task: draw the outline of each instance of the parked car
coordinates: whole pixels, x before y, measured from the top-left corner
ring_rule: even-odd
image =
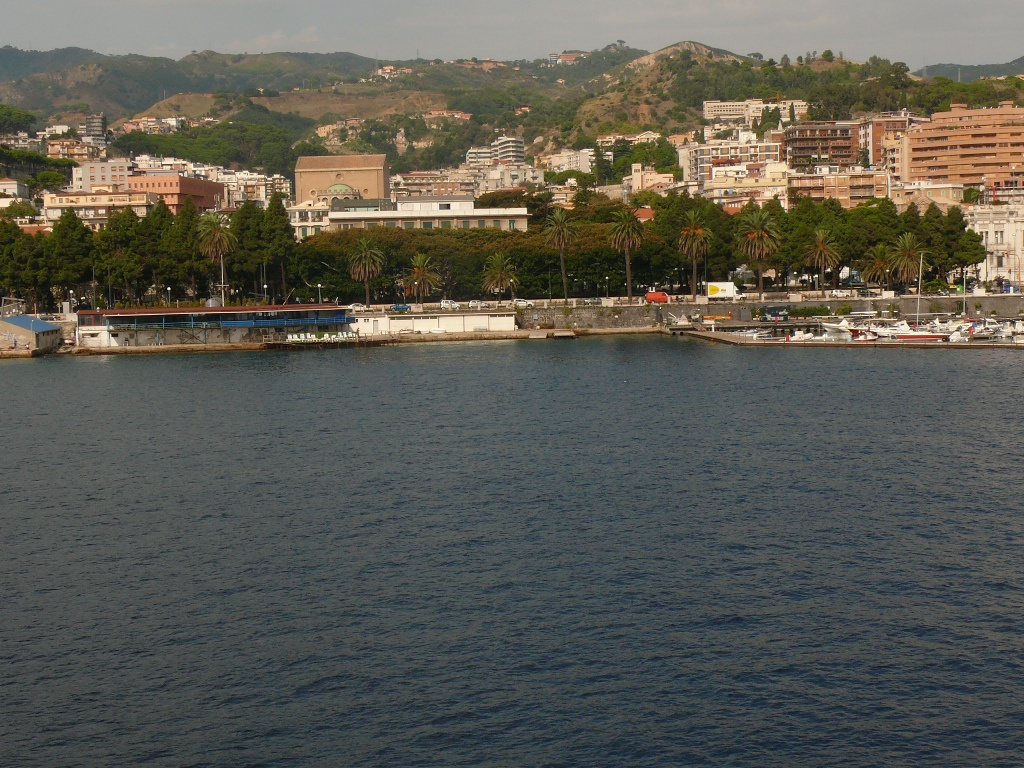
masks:
[[[582,300],[582,306],[600,306],[602,302],[599,297],[587,297]]]
[[[461,304],[453,300],[441,299],[440,306],[441,310],[457,310],[461,309]]]
[[[831,298],[849,298],[853,295],[850,290],[832,289],[829,294]]]
[[[492,308],[492,304],[488,302],[479,300],[471,300],[468,304],[468,309],[473,310],[489,309]]]
[[[670,296],[664,291],[648,291],[645,295],[645,300],[649,303],[670,303]]]
[[[355,312],[365,311],[369,311],[369,307],[364,304],[356,302],[351,304],[346,307],[347,310]]]
[[[410,311],[410,306],[407,304],[401,303],[397,303],[388,307],[388,311],[395,312],[406,312]]]
[[[529,300],[519,298],[514,300],[513,303],[514,308],[534,308],[535,304]]]

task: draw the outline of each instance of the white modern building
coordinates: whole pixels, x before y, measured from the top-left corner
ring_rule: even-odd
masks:
[[[450,312],[398,313],[359,313],[353,317],[351,328],[357,332],[360,337],[401,334],[429,334],[515,331],[516,327],[515,313],[511,310],[488,312]]]
[[[529,218],[527,208],[489,208],[477,209],[472,198],[464,197],[421,197],[400,198],[391,210],[336,210],[327,212],[327,230],[350,229],[364,229],[378,226],[403,229],[456,229],[493,228],[505,231],[526,231]]]

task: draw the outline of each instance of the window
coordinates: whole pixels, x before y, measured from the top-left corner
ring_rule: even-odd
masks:
[[[512,231],[516,230],[516,224],[515,220],[509,220],[508,224],[508,228],[511,232]]]
[[[439,210],[451,210],[451,204],[449,203],[440,203],[439,206]]]
[[[463,229],[467,229],[471,228],[472,224],[472,222],[468,220],[461,221],[461,225]]]
[[[491,225],[495,228],[500,228],[501,224],[500,220],[493,220]]]
[[[432,229],[433,227],[433,222],[429,221],[426,221],[422,222],[422,228],[425,229]]]
[[[452,222],[450,221],[444,221],[440,222],[440,227],[446,229],[451,228],[452,226]]]
[[[414,229],[415,227],[415,222],[409,221],[405,221],[407,222],[403,222],[403,228],[408,229]]]
[[[385,227],[388,228],[395,228],[397,227],[397,223],[392,221],[389,221],[385,223]]]

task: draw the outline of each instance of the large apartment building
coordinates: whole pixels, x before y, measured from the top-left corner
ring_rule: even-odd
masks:
[[[917,126],[907,132],[905,164],[907,181],[925,180],[961,184],[974,187],[986,186],[989,180],[1004,179],[1009,182],[1014,172],[1024,172],[1024,108],[1014,107],[1012,101],[1005,101],[995,108],[969,109],[965,104],[952,104],[949,112],[933,113],[931,123]]]
[[[705,182],[709,181],[713,176],[716,168],[756,163],[778,163],[784,159],[781,142],[765,141],[757,141],[753,134],[745,135],[741,134],[740,140],[712,140],[704,144],[687,144],[678,149],[679,164],[683,172],[683,180]]]
[[[761,119],[764,109],[779,108],[783,121],[789,121],[791,116],[798,119],[806,115],[808,108],[808,102],[801,100],[782,100],[775,102],[766,102],[762,99],[751,99],[744,101],[727,101],[709,100],[703,102],[703,114],[704,118],[711,121],[722,120],[743,120],[748,126]]]
[[[797,169],[809,169],[814,166],[822,164],[850,167],[857,164],[861,147],[861,123],[857,121],[824,121],[793,124],[786,127],[784,133],[784,140],[787,165]]]
[[[827,199],[836,199],[844,209],[850,209],[876,198],[885,198],[889,190],[888,175],[883,171],[852,169],[844,171],[837,167],[826,168],[822,167],[817,173],[791,173],[788,182],[790,198],[807,197],[819,203]]]

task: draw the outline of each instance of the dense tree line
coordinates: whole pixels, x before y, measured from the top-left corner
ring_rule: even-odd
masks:
[[[802,198],[787,213],[776,200],[759,209],[751,203],[736,217],[698,196],[639,194],[636,201],[653,209],[654,221],[639,227],[631,209],[585,189],[577,195],[575,209],[563,215],[550,205],[550,195],[519,192],[516,200],[497,195],[481,204],[526,204],[534,214],[528,231],[506,232],[493,229],[412,230],[381,228],[320,233],[296,245],[281,200],[275,196],[265,213],[248,201],[230,217],[230,248],[224,258],[230,301],[286,300],[323,298],[395,302],[410,292],[409,275],[429,262],[434,298],[487,298],[487,263],[500,263],[503,273],[514,272],[513,288],[522,296],[560,298],[564,287],[569,296],[621,295],[656,285],[694,292],[694,279],[724,280],[744,263],[767,289],[787,281],[789,276],[819,275],[834,285],[845,266],[857,270],[877,284],[898,286],[917,274],[906,265],[924,253],[925,279],[942,281],[985,259],[979,236],[967,230],[959,207],[943,214],[934,204],[921,214],[913,205],[901,214],[887,198],[846,211],[831,199],[821,204]],[[6,295],[21,296],[44,310],[74,291],[79,296],[96,296],[99,304],[176,300],[197,301],[218,293],[219,265],[203,255],[199,212],[188,204],[174,217],[162,203],[141,219],[129,210],[115,214],[106,229],[93,235],[73,214],[65,213],[49,236],[23,234],[15,225],[0,223],[0,286]],[[632,271],[632,286],[626,286],[627,267]]]
[[[70,291],[91,301],[94,296],[98,307],[167,301],[197,302],[218,292],[212,289],[219,280],[219,265],[202,254],[200,216],[189,197],[175,216],[161,201],[142,219],[129,208],[112,215],[105,229],[94,233],[72,212],[65,212],[48,235],[27,235],[11,222],[0,221],[0,287],[5,295],[23,298],[33,307],[46,311],[70,296]],[[248,200],[231,217],[229,227],[235,246],[226,257],[228,292],[234,302],[253,301],[266,294],[280,299],[289,294],[290,263],[296,244],[281,198],[275,195],[264,212]]]

